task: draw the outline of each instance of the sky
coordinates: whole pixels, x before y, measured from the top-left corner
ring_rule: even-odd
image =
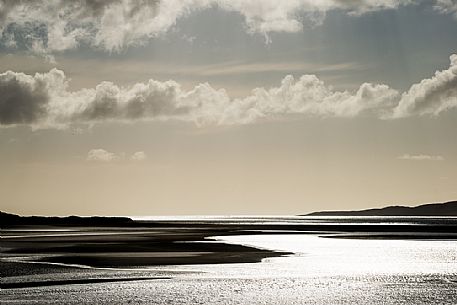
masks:
[[[0,0],[0,210],[27,215],[294,215],[320,210],[361,209],[397,204],[408,205],[456,200],[457,194],[457,0],[292,0],[288,1],[256,0],[131,0],[86,1],[42,0],[22,1]]]

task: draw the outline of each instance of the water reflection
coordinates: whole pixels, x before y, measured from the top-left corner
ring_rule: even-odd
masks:
[[[371,275],[393,275],[397,276],[410,275],[442,274],[452,276],[457,276],[457,242],[448,240],[385,240],[321,238],[315,235],[303,235],[291,234],[277,235],[264,235],[220,236],[210,239],[228,243],[239,244],[266,249],[290,252],[295,254],[285,257],[267,258],[260,264],[223,264],[215,265],[177,266],[178,270],[187,270],[204,271],[204,274],[196,274],[197,277],[268,277],[274,278],[283,277],[311,277],[342,276],[349,277]]]

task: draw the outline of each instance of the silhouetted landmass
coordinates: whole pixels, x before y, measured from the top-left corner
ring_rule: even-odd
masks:
[[[382,208],[362,210],[356,211],[325,211],[310,213],[305,216],[457,216],[457,201],[451,201],[444,203],[436,203],[420,205],[415,207],[397,206],[391,206]]]
[[[57,217],[31,216],[21,216],[4,212],[0,212],[0,226],[3,227],[7,226],[26,225],[45,225],[68,226],[121,226],[130,225],[134,223],[134,221],[127,217],[104,217],[100,216],[84,217],[77,216]]]
[[[105,217],[101,216],[83,217],[78,216],[56,217],[34,216],[21,216],[0,211],[0,226],[4,227],[28,225],[41,225],[64,226],[141,226],[146,222],[137,222],[127,217]],[[325,211],[315,212],[302,216],[457,216],[457,200],[444,203],[438,203],[426,204],[414,207],[398,206],[392,206],[381,208],[353,211]],[[161,226],[169,224],[161,222],[153,223],[149,221],[148,226]],[[193,226],[190,223],[188,225]]]

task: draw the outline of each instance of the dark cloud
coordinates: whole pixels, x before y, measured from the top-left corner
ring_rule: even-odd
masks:
[[[0,124],[4,125],[15,124],[30,124],[38,122],[41,119],[46,116],[46,108],[48,100],[48,93],[45,83],[38,81],[33,81],[31,77],[26,75],[13,73],[14,72],[7,72],[0,75]]]

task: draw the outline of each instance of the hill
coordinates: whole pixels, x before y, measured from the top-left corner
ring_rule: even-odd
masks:
[[[354,211],[327,211],[315,212],[305,215],[308,216],[457,216],[457,201],[449,201],[451,202],[425,204],[414,207],[400,206],[390,206],[382,208],[370,209]]]
[[[0,211],[0,226],[2,227],[20,225],[49,225],[72,226],[107,226],[130,225],[134,223],[134,221],[127,217],[103,217],[99,216],[87,217],[74,216],[60,217],[29,216],[21,216],[13,214],[6,213]]]

